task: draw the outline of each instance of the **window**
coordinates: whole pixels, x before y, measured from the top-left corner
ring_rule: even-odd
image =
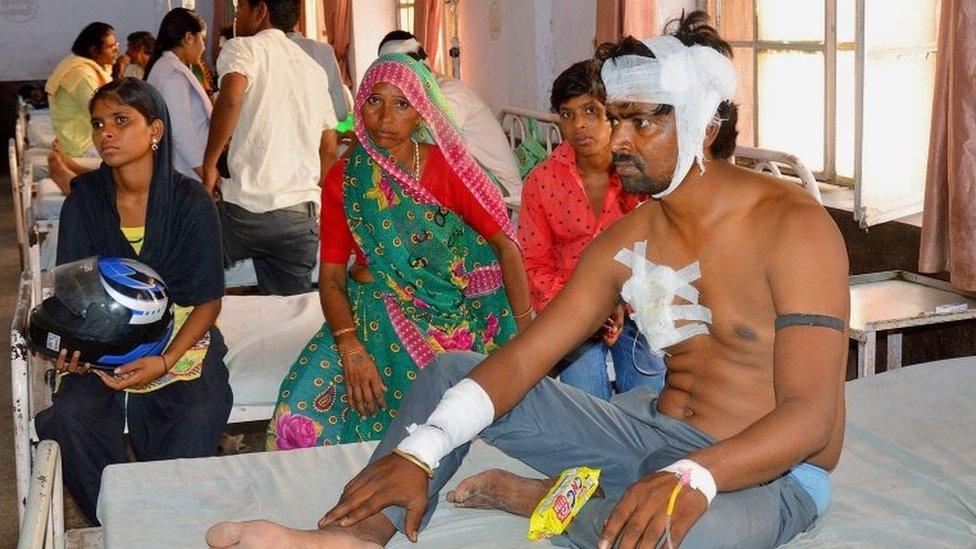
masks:
[[[441,36],[437,43],[436,52],[430,51],[422,30],[425,22],[421,21],[421,28],[417,29],[416,20],[417,16],[424,17],[425,10],[424,6],[428,4],[420,0],[397,0],[397,28],[417,35],[427,51],[429,59],[433,69],[438,72],[452,72],[451,62],[448,56],[451,46],[451,39],[456,35],[457,27],[457,0],[437,0],[445,2],[438,32]]]
[[[796,155],[825,182],[854,188],[854,217],[865,227],[922,211],[934,77],[939,0],[708,0],[708,8],[721,34],[732,44],[739,81],[737,101],[740,105],[740,142],[744,145],[779,150]]]
[[[397,28],[411,33],[415,32],[414,20],[415,10],[415,0],[397,0]]]
[[[443,61],[441,71],[450,74],[455,78],[460,78],[460,58],[455,59],[450,56],[452,46],[455,39],[459,40],[458,0],[447,0],[446,7],[442,24],[443,28],[443,37],[441,44],[443,54],[439,57]],[[457,46],[461,47],[459,41]]]

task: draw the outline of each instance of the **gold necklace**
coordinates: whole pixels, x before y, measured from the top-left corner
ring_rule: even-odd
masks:
[[[420,167],[419,144],[415,139],[410,139],[413,143],[414,148],[413,155],[413,166],[412,175],[415,181],[419,181],[420,177]]]
[[[413,145],[413,161],[411,174],[414,180],[419,181],[420,177],[420,163],[419,144],[416,139],[410,138]],[[393,164],[397,164],[396,156],[391,154],[389,158]]]

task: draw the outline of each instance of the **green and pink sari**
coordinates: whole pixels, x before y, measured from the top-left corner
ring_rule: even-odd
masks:
[[[356,99],[356,132],[361,144],[349,156],[343,177],[344,207],[354,241],[366,255],[374,281],[365,285],[347,278],[347,293],[355,321],[357,336],[371,356],[387,389],[385,396],[387,410],[363,418],[348,405],[341,361],[328,324],[323,326],[304,349],[281,385],[278,404],[267,431],[267,449],[277,450],[381,439],[411,384],[438,354],[450,351],[492,352],[515,335],[515,322],[503,285],[499,262],[487,242],[455,213],[439,204],[429,191],[373,144],[363,126],[359,110],[377,82],[397,85],[426,122],[415,133],[417,140],[438,145],[448,163],[478,201],[516,243],[499,191],[463,145],[434,77],[423,65],[404,55],[389,55],[379,58],[368,70]]]

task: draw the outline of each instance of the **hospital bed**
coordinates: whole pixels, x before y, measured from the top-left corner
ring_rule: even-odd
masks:
[[[832,475],[833,497],[830,509],[810,530],[798,536],[786,547],[976,547],[976,477],[973,460],[976,455],[976,403],[971,394],[976,382],[976,356],[922,364],[846,383],[847,429],[842,458]],[[97,513],[103,525],[100,534],[106,548],[139,547],[145,549],[201,546],[206,527],[218,521],[266,518],[299,528],[313,528],[318,518],[336,501],[345,483],[366,464],[375,442],[272,453],[246,454],[213,458],[113,465],[105,470]],[[526,541],[527,520],[500,512],[456,509],[442,498],[428,529],[421,534],[421,547],[532,547],[546,544]],[[448,489],[466,476],[495,466],[520,474],[538,476],[530,468],[478,440]],[[403,536],[396,535],[389,547],[413,547]]]
[[[316,292],[292,296],[225,296],[218,322],[228,348],[226,359],[234,401],[229,423],[265,420],[272,416],[279,386],[293,362],[309,339],[320,329],[324,319]],[[43,298],[43,290],[40,285],[39,249],[35,241],[28,249],[28,264],[21,276],[17,304],[10,332],[11,352],[11,373],[18,500],[22,511],[28,494],[28,484],[31,474],[31,456],[38,439],[33,429],[33,417],[51,404],[49,384],[44,380],[50,364],[29,352],[23,330],[30,309]]]

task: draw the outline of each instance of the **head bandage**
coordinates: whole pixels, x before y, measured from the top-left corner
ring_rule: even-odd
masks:
[[[378,55],[381,56],[388,54],[406,54],[419,52],[422,46],[414,37],[406,40],[390,40],[383,44],[379,49]]]
[[[628,55],[607,60],[602,67],[602,79],[605,85],[608,103],[627,102],[666,104],[674,107],[678,139],[678,159],[672,179],[667,189],[652,196],[661,199],[675,190],[690,170],[693,160],[697,162],[701,171],[705,171],[703,145],[707,128],[714,119],[720,104],[733,99],[736,85],[735,71],[731,60],[712,48],[698,45],[686,46],[675,37],[666,35],[644,40],[644,44],[651,50],[655,58],[633,55]]]
[[[650,351],[659,356],[665,355],[664,349],[701,334],[708,334],[709,330],[706,324],[712,321],[711,311],[698,303],[699,293],[690,283],[701,277],[700,264],[696,261],[677,271],[666,265],[658,265],[646,259],[646,241],[634,243],[634,250],[624,249],[616,254],[615,260],[631,269],[633,274],[624,284],[621,290],[621,297],[635,310],[630,316],[647,340]],[[687,302],[683,304],[674,304],[676,296]],[[677,320],[689,321],[678,328],[675,324]]]

